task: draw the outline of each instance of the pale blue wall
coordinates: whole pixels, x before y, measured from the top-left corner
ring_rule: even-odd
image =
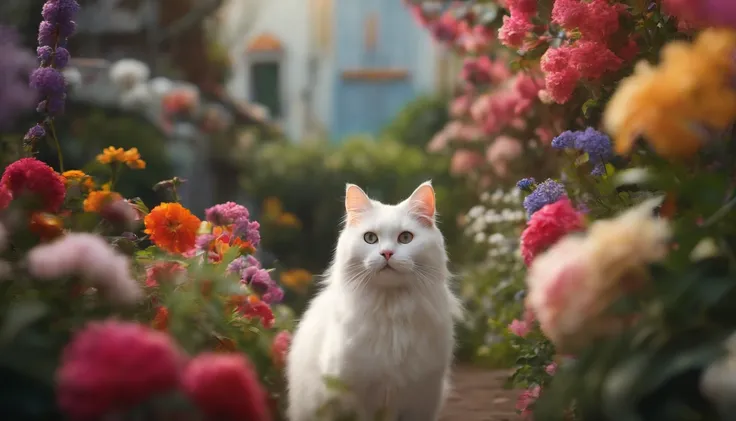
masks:
[[[340,139],[348,135],[366,133],[375,134],[404,106],[414,98],[433,89],[435,76],[436,50],[427,32],[416,24],[400,0],[335,0],[334,27],[335,62],[333,72],[332,118],[327,119],[330,123],[330,134],[333,139]],[[362,68],[402,68],[408,70],[409,78],[393,81],[367,81],[343,80],[340,73],[345,70],[354,70]],[[372,51],[365,49],[365,20],[374,12],[378,17],[376,48]]]

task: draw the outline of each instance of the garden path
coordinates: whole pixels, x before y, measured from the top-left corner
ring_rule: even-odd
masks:
[[[440,421],[516,421],[522,419],[515,411],[515,404],[519,391],[503,389],[503,384],[510,373],[505,370],[491,370],[470,366],[460,366],[455,368],[453,377],[454,389],[449,397],[444,411]]]

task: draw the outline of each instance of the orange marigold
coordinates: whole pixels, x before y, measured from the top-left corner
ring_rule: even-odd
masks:
[[[119,200],[123,200],[123,198],[119,193],[107,190],[101,190],[99,191],[91,191],[83,203],[83,207],[85,212],[95,213],[100,212],[105,205]]]
[[[142,169],[146,167],[146,163],[142,160],[139,152],[136,147],[126,150],[122,148],[116,148],[111,146],[103,150],[101,154],[97,155],[96,160],[102,164],[110,164],[114,162],[124,163],[129,167],[133,169]]]
[[[189,210],[178,203],[163,203],[151,210],[149,214],[144,218],[145,229],[145,233],[149,235],[152,242],[161,249],[173,253],[184,253],[194,248],[197,231],[201,222],[199,218],[192,214]]]
[[[83,187],[87,190],[92,190],[94,186],[94,181],[91,176],[88,175],[82,171],[78,170],[70,170],[62,173],[62,177],[64,181],[64,183],[68,188],[71,184],[75,183]]]

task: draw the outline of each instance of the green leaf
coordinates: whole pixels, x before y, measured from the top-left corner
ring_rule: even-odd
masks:
[[[582,106],[582,112],[585,118],[589,118],[590,117],[590,113],[595,109],[599,107],[599,103],[598,100],[591,98],[586,101]]]
[[[0,343],[12,342],[19,332],[36,322],[48,314],[49,308],[42,302],[34,300],[35,301],[28,301],[11,303],[6,315],[2,328],[0,330]]]
[[[345,392],[349,392],[349,388],[342,380],[337,377],[333,376],[326,375],[322,377],[327,388],[330,390],[344,393]]]

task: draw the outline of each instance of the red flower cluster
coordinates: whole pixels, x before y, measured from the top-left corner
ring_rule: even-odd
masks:
[[[269,421],[270,417],[265,392],[259,383],[252,367],[242,356],[204,354],[188,362],[167,334],[133,323],[106,321],[91,323],[74,337],[64,351],[57,377],[57,397],[60,409],[72,420],[81,421],[101,419],[114,412],[126,410],[144,403],[160,395],[181,390],[211,419],[227,419],[231,421]]]
[[[8,194],[13,198],[19,198],[22,194],[29,193],[35,196],[40,202],[40,210],[52,212],[57,212],[65,200],[66,190],[63,178],[48,165],[34,158],[23,158],[12,163],[6,168],[0,181],[1,190],[0,195],[0,206],[8,201]]]
[[[567,197],[545,206],[533,214],[521,236],[521,252],[525,263],[528,267],[537,256],[570,232],[581,230],[584,228],[584,216],[574,208]]]
[[[280,368],[285,366],[288,352],[289,348],[291,344],[292,336],[290,332],[286,331],[280,331],[275,337],[272,343],[271,350],[271,354],[272,360],[275,366]]]
[[[521,47],[526,39],[528,34],[534,27],[530,19],[537,14],[537,0],[507,0],[506,5],[510,12],[510,16],[504,16],[502,26],[499,30],[498,36],[501,43],[509,47],[517,48]]]
[[[588,2],[580,0],[555,0],[552,12],[552,22],[569,31],[577,30],[580,34],[580,40],[567,42],[559,47],[548,49],[541,61],[541,67],[545,73],[546,91],[551,99],[559,103],[565,103],[570,99],[576,87],[581,80],[597,80],[606,73],[618,70],[626,60],[632,59],[638,51],[635,41],[630,39],[626,44],[618,46],[614,51],[610,48],[611,38],[619,29],[619,19],[622,14],[628,13],[622,3],[612,3],[608,0],[595,0]]]

